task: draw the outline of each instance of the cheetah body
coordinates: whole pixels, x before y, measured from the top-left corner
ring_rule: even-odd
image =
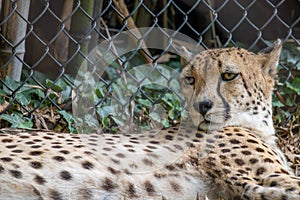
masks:
[[[255,195],[255,199],[261,199],[266,196],[266,199],[284,199],[288,195],[293,199],[298,199],[299,192],[294,185],[300,182],[289,170],[283,166],[275,150],[267,145],[254,134],[256,130],[233,127],[228,127],[218,131],[210,131],[208,135],[202,131],[197,131],[193,125],[182,125],[179,129],[175,127],[155,133],[151,132],[141,134],[127,135],[96,134],[81,136],[45,132],[6,134],[1,134],[2,146],[0,183],[1,189],[0,195],[1,199],[151,199],[204,199],[207,195],[211,200],[221,197],[246,199]],[[277,187],[271,187],[274,175],[276,179]],[[257,194],[252,191],[256,186]],[[245,182],[249,188],[244,187]],[[290,193],[285,192],[290,189]]]
[[[0,136],[1,145],[0,150],[0,199],[188,199],[216,199],[220,198],[229,199],[294,199],[300,199],[300,179],[293,175],[276,143],[271,116],[271,92],[273,87],[276,68],[281,45],[277,43],[269,52],[254,54],[242,49],[219,49],[204,51],[194,57],[185,56],[182,62],[186,65],[180,77],[183,93],[189,105],[190,118],[178,126],[162,130],[153,130],[142,133],[70,135],[39,131],[33,132],[10,132],[2,129]]]

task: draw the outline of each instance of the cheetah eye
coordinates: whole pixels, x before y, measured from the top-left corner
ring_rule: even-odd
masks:
[[[195,78],[193,77],[185,77],[184,81],[185,81],[186,84],[190,85],[194,85],[195,81]]]
[[[222,72],[221,77],[223,81],[227,81],[227,82],[231,81],[235,79],[239,76],[239,73],[231,73],[225,72],[227,73],[223,73]]]

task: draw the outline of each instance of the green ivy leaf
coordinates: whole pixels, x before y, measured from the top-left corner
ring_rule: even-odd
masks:
[[[292,83],[287,82],[286,84],[288,88],[289,88],[295,92],[299,95],[300,95],[300,78],[295,78],[292,82]]]
[[[153,120],[157,122],[161,122],[161,117],[157,114],[159,113],[151,112],[149,115]]]
[[[124,121],[121,119],[118,118],[120,117],[112,116],[111,117],[116,124],[120,126],[124,126]]]
[[[8,76],[6,76],[5,79],[5,86],[3,83],[3,91],[7,94],[9,95],[18,88],[18,85],[16,81],[10,77]]]
[[[169,109],[168,115],[170,119],[174,120],[176,117],[177,112],[176,111],[173,107],[170,111]]]
[[[34,94],[41,98],[45,98],[45,96],[44,92],[40,89],[30,89],[28,90],[30,94]]]
[[[152,103],[147,99],[143,99],[139,98],[138,100],[137,98],[137,103],[143,106],[150,107],[148,108],[152,107]]]
[[[169,121],[167,119],[163,119],[161,122],[164,128],[169,128],[170,126]]]
[[[18,92],[17,95],[17,99],[20,101],[21,105],[25,106],[29,105],[30,97],[31,96],[27,96],[23,93]]]
[[[105,83],[101,82],[97,82],[97,87],[95,92],[96,94],[99,98],[103,98],[104,97],[106,92],[104,91],[106,91],[106,87]]]
[[[2,114],[0,117],[2,119],[10,123],[12,128],[32,128],[33,126],[33,125],[32,121],[28,118],[19,113],[14,113],[10,114]]]
[[[20,101],[21,105],[26,106],[27,106],[33,101],[39,100],[39,98],[41,99],[45,97],[45,94],[41,91],[43,90],[35,88],[31,88],[28,86],[23,86],[16,94],[17,99]]]
[[[60,92],[64,90],[67,90],[65,89],[69,86],[68,85],[64,80],[60,79],[59,79],[55,82],[51,80],[47,79],[46,82],[46,86],[50,87],[54,90],[58,92]]]
[[[76,121],[72,115],[64,110],[60,110],[62,111],[58,111],[63,117],[66,121],[68,125],[68,128],[70,132],[74,133],[76,132],[76,128],[75,130],[74,126],[76,123]]]
[[[284,107],[284,103],[283,105],[278,99],[273,99],[272,105],[275,107]]]
[[[102,118],[101,122],[102,124],[105,128],[109,127],[110,123],[110,118],[109,117],[105,117],[103,118]]]
[[[104,118],[110,115],[114,115],[112,116],[116,115],[115,108],[116,110],[115,106],[106,106],[104,107],[99,108],[98,107],[97,112],[101,118]]]
[[[95,116],[90,114],[88,114],[84,116],[85,121],[84,122],[89,128],[90,126],[90,130],[93,131],[99,130],[99,123]]]

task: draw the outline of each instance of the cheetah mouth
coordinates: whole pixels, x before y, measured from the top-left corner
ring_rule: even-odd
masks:
[[[224,125],[224,124],[227,120],[231,118],[231,116],[227,114],[223,114],[225,113],[218,111],[220,112],[213,112],[205,114],[205,116],[202,116],[202,120],[200,120],[204,122],[202,123],[213,124]]]
[[[211,121],[206,119],[205,119],[199,123],[199,128],[202,130],[206,130],[219,129],[223,127],[224,127],[224,123],[220,123]]]
[[[204,116],[202,116],[202,121],[203,123],[212,124],[223,124],[224,121],[221,115],[216,115],[208,114]]]

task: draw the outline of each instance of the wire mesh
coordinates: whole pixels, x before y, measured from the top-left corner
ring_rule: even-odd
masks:
[[[285,42],[293,43],[296,47],[300,47],[300,3],[296,0],[268,0],[264,1],[252,0],[243,1],[239,0],[228,1],[198,0],[187,1],[181,0],[165,0],[161,1],[151,0],[145,1],[141,0],[129,1],[118,0],[52,1],[45,0],[31,1],[30,5],[24,5],[23,1],[2,0],[0,25],[1,29],[0,40],[1,63],[0,68],[1,78],[0,109],[1,127],[9,126],[13,123],[3,123],[4,119],[13,120],[6,115],[23,118],[23,125],[32,119],[36,123],[31,127],[54,129],[67,117],[64,111],[71,112],[73,103],[77,96],[74,81],[81,63],[85,60],[89,63],[93,64],[88,55],[95,46],[103,41],[110,42],[112,38],[125,31],[140,27],[157,28],[166,28],[183,33],[192,38],[204,49],[218,47],[237,46],[256,51],[271,45],[271,41],[281,38]],[[170,64],[173,58],[167,49],[158,51],[144,48],[140,50],[135,50],[125,55],[116,55],[118,68],[113,68],[115,75],[120,77],[125,73],[132,69],[131,65],[143,62],[158,63],[166,59],[166,54],[172,58],[164,62]],[[280,69],[280,76],[284,84],[299,75],[300,61],[298,56],[294,62],[287,66],[283,64]],[[105,91],[95,104],[97,106],[110,102],[113,79],[109,74],[105,74],[106,77],[98,77]],[[140,88],[134,96],[141,96],[153,105],[162,100],[169,90],[164,88],[157,97],[152,98],[153,92],[144,88],[137,83]],[[143,40],[146,35],[139,35],[133,32],[132,35],[137,39],[137,45],[143,45]],[[169,34],[166,41],[167,46],[172,46],[174,42]],[[278,87],[276,94],[280,94],[282,87]],[[126,41],[116,41],[122,44],[126,45]],[[17,67],[23,70],[19,72],[15,71]],[[126,106],[132,106],[130,99]]]

